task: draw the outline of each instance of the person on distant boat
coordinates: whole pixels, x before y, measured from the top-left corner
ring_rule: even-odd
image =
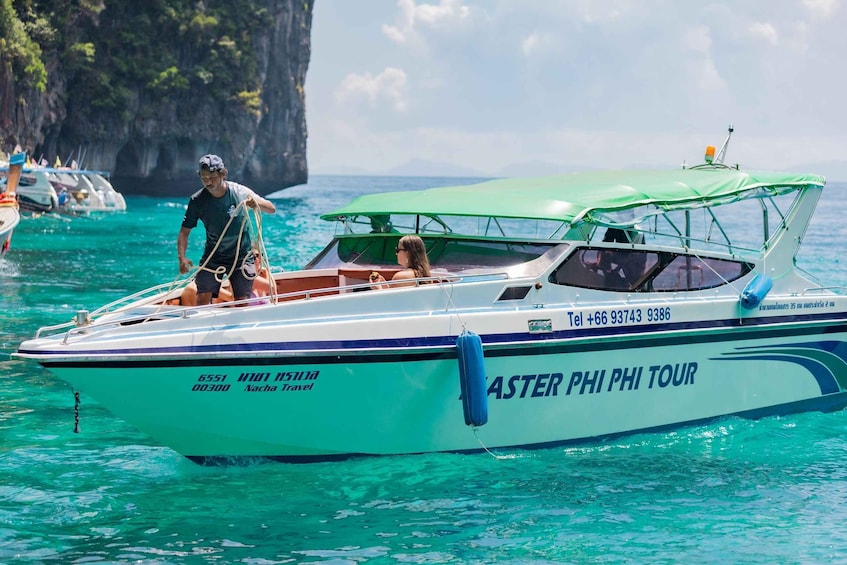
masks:
[[[371,273],[370,280],[373,289],[393,288],[399,286],[413,286],[415,278],[427,278],[432,275],[424,241],[418,235],[407,235],[401,237],[395,250],[398,264],[405,268],[394,274],[391,281],[409,281],[391,284],[380,284],[388,282],[381,274],[375,271]]]
[[[68,202],[69,196],[67,188],[63,186],[60,190],[59,194],[57,195],[57,199],[59,207],[64,207]]]
[[[227,172],[221,157],[208,153],[200,159],[198,173],[204,187],[191,196],[177,239],[177,247],[180,273],[187,273],[193,264],[186,256],[190,231],[202,220],[206,233],[206,244],[201,260],[201,268],[196,275],[197,293],[197,305],[210,304],[213,298],[217,298],[221,285],[221,272],[226,274],[231,284],[235,300],[242,300],[250,297],[256,272],[247,222],[246,212],[240,204],[267,213],[276,213],[276,206],[244,185],[226,180]]]

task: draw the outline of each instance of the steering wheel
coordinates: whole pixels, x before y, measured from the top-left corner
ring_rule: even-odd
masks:
[[[595,271],[600,270],[600,260],[602,251],[594,249],[585,249],[578,252],[578,258],[582,267],[588,270]],[[596,259],[592,260],[588,259],[589,255],[593,255]]]

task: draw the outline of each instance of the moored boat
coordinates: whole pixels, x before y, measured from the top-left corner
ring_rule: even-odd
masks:
[[[126,211],[126,199],[114,188],[109,180],[109,173],[104,171],[43,167],[23,167],[17,190],[18,201],[21,209],[34,214],[57,213],[68,215],[81,215],[93,213]]]
[[[19,205],[17,199],[16,192],[25,158],[25,153],[18,153],[11,156],[9,163],[7,176],[4,183],[0,188],[3,192],[0,192],[0,260],[10,248],[14,230],[20,220]]]
[[[54,212],[58,210],[59,204],[58,196],[53,186],[49,181],[47,173],[36,169],[27,169],[22,173],[19,185],[17,191],[19,203],[22,210],[36,214]]]
[[[93,212],[117,212],[126,210],[126,203],[124,198],[112,185],[108,179],[109,173],[104,171],[84,170],[62,168],[44,169],[48,181],[58,196],[58,202],[57,211],[72,214],[83,214]]]
[[[711,150],[704,165],[668,171],[619,171],[491,181],[475,185],[365,195],[321,217],[340,226],[335,238],[302,270],[274,274],[273,294],[237,309],[224,305],[189,307],[169,305],[180,293],[167,284],[79,315],[71,324],[43,328],[14,355],[32,359],[163,444],[198,462],[257,456],[299,462],[356,456],[552,446],[701,423],[728,416],[756,417],[812,410],[839,410],[847,404],[847,299],[796,268],[795,258],[826,181],[819,175],[745,171],[725,165]],[[411,286],[373,290],[368,277],[375,269],[390,279],[400,236],[417,233],[426,244],[434,275]]]

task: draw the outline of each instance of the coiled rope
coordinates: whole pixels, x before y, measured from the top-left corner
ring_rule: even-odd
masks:
[[[197,274],[202,270],[213,273],[217,281],[223,283],[225,274],[228,279],[236,269],[240,268],[245,277],[253,281],[263,269],[267,272],[269,280],[269,299],[272,303],[276,303],[277,299],[276,285],[274,284],[263,238],[262,221],[262,213],[260,209],[254,209],[246,205],[247,199],[238,203],[212,249],[206,256],[205,260],[185,278],[181,279],[182,274],[177,274],[168,287],[164,294],[167,295],[176,290],[183,289],[196,279]],[[238,231],[238,242],[236,248],[235,259],[228,269],[223,264],[212,270],[207,265],[220,246],[232,223],[242,208],[247,212],[242,217],[242,221]],[[249,253],[244,256],[239,267],[238,260],[242,243],[242,238],[245,228],[249,231],[251,238],[255,238],[255,247],[261,256],[259,263],[255,265],[255,273],[249,273],[245,268],[246,263]],[[156,311],[157,314],[165,305],[167,301],[162,301]],[[256,225],[255,230],[251,221],[251,212]]]

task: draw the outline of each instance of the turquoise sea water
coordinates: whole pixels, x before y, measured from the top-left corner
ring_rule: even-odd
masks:
[[[642,435],[581,447],[471,455],[444,454],[357,459],[336,463],[297,465],[270,462],[228,467],[200,467],[156,443],[83,395],[80,410],[80,433],[74,434],[73,391],[34,363],[9,359],[8,355],[40,326],[68,321],[78,309],[91,309],[127,294],[173,279],[177,273],[175,240],[187,198],[153,199],[132,197],[126,214],[69,220],[45,217],[24,219],[15,232],[12,249],[0,265],[0,562],[118,563],[668,563],[847,563],[847,412],[814,413],[752,421],[733,419],[662,434]],[[315,177],[308,185],[277,193],[278,216],[264,216],[263,233],[272,265],[288,269],[301,266],[328,241],[334,228],[315,217],[365,192],[464,183],[467,179],[359,177]],[[833,285],[847,285],[844,260],[846,184],[830,184],[801,250],[799,265]],[[198,260],[203,237],[201,227],[192,234],[190,256]]]

